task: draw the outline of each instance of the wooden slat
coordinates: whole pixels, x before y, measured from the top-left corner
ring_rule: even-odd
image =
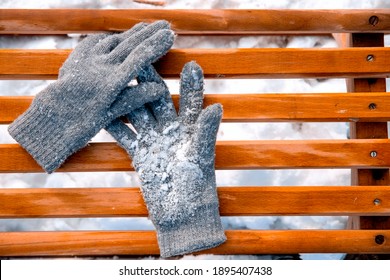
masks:
[[[248,10],[215,10],[211,9],[203,10],[133,10],[105,10],[83,9],[52,9],[48,10],[20,9],[1,9],[0,14],[0,34],[51,34],[84,33],[103,31],[124,31],[141,21],[150,22],[160,19],[165,19],[172,23],[172,28],[180,35],[187,34],[215,35],[228,34],[252,35],[257,34],[321,33],[368,32],[385,32],[390,30],[390,13],[388,9],[374,10]]]
[[[338,187],[333,186],[329,187],[219,187],[218,191],[221,215],[226,216],[297,215],[319,215],[323,216],[334,215],[374,215],[379,216],[388,214],[390,210],[390,186],[383,186],[375,188],[367,187],[354,187],[346,186]],[[68,218],[81,217],[126,217],[147,216],[147,211],[139,188],[66,188],[32,189],[1,189],[0,194],[0,218],[53,218],[64,217]]]
[[[156,64],[156,68],[163,77],[170,78],[178,78],[184,64],[189,61],[194,60],[202,67],[206,78],[290,78],[315,77],[386,77],[390,75],[390,48],[346,48],[344,49],[173,49]],[[70,50],[42,50],[0,49],[0,79],[55,79],[61,66],[69,54]],[[371,61],[366,60],[369,54],[375,58]]]
[[[205,106],[215,103],[222,103],[224,110],[223,117],[223,121],[228,122],[279,122],[302,121],[327,122],[335,122],[357,121],[361,122],[380,121],[390,121],[390,94],[382,92],[383,93],[373,93],[369,95],[365,93],[356,93],[352,94],[336,93],[290,94],[206,94],[204,101]],[[20,97],[4,96],[0,96],[0,124],[8,124],[12,122],[28,108],[32,101],[33,97],[29,96]],[[178,95],[173,95],[173,99],[178,110]]]
[[[0,124],[8,124],[12,122],[27,109],[30,105],[33,99],[33,97],[25,96],[20,97],[10,96],[0,96]],[[2,95],[5,92],[1,92]]]
[[[226,230],[227,241],[218,247],[200,252],[204,253],[225,255],[230,254],[277,254],[300,253],[385,253],[390,251],[390,242],[379,244],[375,243],[375,237],[382,235],[386,241],[390,238],[390,230],[258,230]],[[100,255],[158,255],[159,251],[156,238],[156,233],[152,231],[75,231],[71,232],[0,232],[0,256],[77,256]]]
[[[369,168],[390,167],[390,139],[374,140],[298,140],[280,141],[276,140],[260,141],[222,141],[217,143],[216,152],[216,169],[260,169],[287,168],[291,169],[298,168]],[[93,143],[71,156],[67,161],[58,171],[72,172],[77,171],[83,172],[90,171],[122,171],[133,170],[127,153],[115,143]],[[42,172],[42,170],[30,155],[18,144],[0,144],[0,172]]]

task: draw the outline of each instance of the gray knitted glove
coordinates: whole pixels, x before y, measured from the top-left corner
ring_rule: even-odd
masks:
[[[178,117],[168,90],[165,96],[134,111],[127,116],[137,132],[137,135],[120,120],[116,120],[106,129],[130,155],[133,160],[133,164],[140,178],[142,185],[141,189],[148,209],[150,218],[156,227],[161,256],[166,257],[185,254],[217,246],[226,240],[220,219],[214,165],[216,136],[222,115],[222,108],[220,104],[213,104],[202,111],[203,99],[203,75],[202,70],[194,61],[185,65],[181,74],[180,105]],[[151,66],[146,72],[139,76],[143,80],[159,82],[162,80]]]
[[[167,21],[158,21],[149,25],[142,23],[138,24],[128,31],[120,34],[100,34],[89,36],[78,45],[65,62],[60,71],[58,80],[49,86],[37,95],[29,109],[13,122],[9,127],[9,132],[13,138],[23,146],[43,168],[46,172],[51,173],[61,165],[69,156],[85,146],[92,137],[113,120],[139,107],[147,102],[155,100],[164,93],[164,88],[161,84],[147,82],[131,87],[127,87],[128,83],[137,76],[141,69],[154,62],[166,53],[172,47],[174,36]]]

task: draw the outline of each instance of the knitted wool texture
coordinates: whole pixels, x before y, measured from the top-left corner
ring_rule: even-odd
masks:
[[[161,257],[168,257],[185,254],[218,246],[226,240],[220,219],[214,165],[216,136],[222,115],[222,108],[220,104],[213,104],[202,111],[203,101],[203,74],[201,69],[194,61],[185,65],[181,74],[180,109],[177,115],[168,89],[165,96],[132,112],[128,117],[136,132],[131,131],[122,121],[117,120],[107,127],[108,131],[129,154],[133,160],[133,164],[140,178],[142,185],[141,189],[149,212],[149,216],[156,228]],[[146,81],[158,82],[162,80],[152,67],[141,76]]]
[[[139,107],[145,103],[155,100],[163,94],[165,89],[161,84],[151,82],[141,83],[136,86],[128,87],[128,83],[136,77],[142,68],[146,67],[168,52],[173,43],[174,36],[167,21],[158,21],[150,25],[143,23],[138,24],[128,31],[120,34],[99,34],[89,36],[80,43],[70,55],[60,70],[58,80],[50,85],[36,96],[31,106],[9,126],[9,132],[12,137],[25,148],[46,172],[51,173],[56,169],[72,154],[87,145],[88,141],[113,120]]]

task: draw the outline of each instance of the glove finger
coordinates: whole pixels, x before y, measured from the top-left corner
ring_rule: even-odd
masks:
[[[129,121],[133,126],[137,132],[137,133],[141,133],[141,134],[151,130],[157,130],[157,123],[154,117],[150,111],[146,104],[126,115]]]
[[[188,63],[184,66],[181,74],[180,85],[180,96],[179,117],[182,122],[189,125],[193,125],[196,121],[200,114],[202,110],[203,104],[203,99],[204,83],[203,72],[200,66],[195,62],[193,61]]]
[[[173,31],[165,29],[159,31],[150,38],[146,39],[143,43],[136,48],[135,52],[128,56],[122,64],[108,64],[111,66],[112,70],[107,77],[107,83],[104,85],[108,88],[102,91],[107,93],[102,97],[106,103],[112,104],[115,100],[118,94],[126,87],[129,82],[138,76],[138,72],[155,61],[169,50],[173,43]],[[164,44],[160,42],[164,40]]]
[[[100,54],[106,54],[110,52],[122,42],[127,38],[132,36],[137,33],[141,31],[147,27],[147,23],[138,23],[132,28],[124,32],[116,34],[112,34],[108,37],[100,41],[93,49],[91,47],[93,53]]]
[[[153,82],[145,82],[132,87],[128,87],[122,91],[113,104],[112,104],[108,113],[108,116],[114,119],[127,114],[147,103],[151,102],[156,100],[165,94],[166,88],[161,84]]]
[[[161,84],[165,89],[165,90],[161,97],[157,100],[148,104],[148,105],[160,127],[163,128],[167,123],[167,125],[177,119],[177,114],[170,94],[168,88],[165,83],[161,77],[156,71],[153,66],[150,65],[140,72],[138,77],[138,81],[143,82],[157,82]]]
[[[172,30],[163,29],[165,30],[160,30],[155,34],[149,38],[145,40],[133,50],[133,51],[123,62],[116,71],[118,74],[118,78],[124,81],[129,80],[137,76],[139,71],[154,62],[167,53],[170,48],[172,47],[174,39],[174,34]]]
[[[125,60],[127,56],[131,54],[131,53],[135,48],[143,43],[146,39],[151,37],[159,31],[162,30],[169,30],[170,26],[167,21],[161,20],[162,21],[157,21],[151,24],[136,32],[129,33],[127,36],[123,36],[124,38],[109,54],[106,61],[113,63],[120,63]]]
[[[138,143],[136,134],[124,123],[119,119],[116,119],[112,122],[105,128],[108,133],[117,141],[119,145],[127,151],[130,155],[132,157],[134,156],[134,152]]]
[[[209,106],[201,112],[198,119],[196,123],[196,128],[195,132],[193,136],[193,144],[189,154],[198,156],[202,170],[205,168],[213,168],[215,155],[215,146],[216,142],[217,134],[222,117],[222,112],[223,112],[221,104],[214,104]]]

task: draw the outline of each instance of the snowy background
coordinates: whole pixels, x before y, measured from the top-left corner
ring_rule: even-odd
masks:
[[[190,8],[227,8],[264,9],[268,8],[281,9],[328,9],[371,8],[390,8],[390,0],[372,0],[358,1],[344,0],[330,1],[260,0],[211,0],[207,1],[195,0],[166,0],[164,6],[155,6],[136,3],[130,0],[107,0],[103,1],[81,0],[22,1],[14,0],[0,0],[0,8],[100,8],[104,9],[127,8],[164,8],[169,9]],[[349,126],[345,123],[278,123],[274,124],[260,123],[242,123],[240,124],[222,124],[219,133],[219,140],[258,140],[265,139],[274,140],[297,139],[346,139]],[[251,171],[217,171],[217,185],[222,186],[251,186],[255,185],[274,186],[316,186],[327,185],[341,186],[350,184],[350,172],[346,170],[273,170]],[[140,185],[137,176],[134,172],[119,172],[103,173],[86,173],[24,174],[0,174],[0,188],[98,187],[135,187]],[[290,79],[280,80],[253,79],[249,80],[206,80],[206,93],[271,93],[342,92],[346,91],[345,81],[341,79]],[[276,36],[210,37],[178,37],[174,48],[326,48],[338,47],[333,38],[326,36],[310,37]],[[99,219],[46,219],[0,220],[0,231],[51,230],[102,230],[153,229],[152,224],[145,218],[103,218]],[[240,217],[238,218],[223,218],[225,228],[258,229],[340,229],[345,227],[347,217]],[[6,36],[0,37],[0,48],[57,49],[74,48],[80,39],[77,35],[66,36]],[[53,81],[41,81],[0,81],[0,95],[34,95]],[[339,259],[342,254],[303,254],[303,259]],[[16,143],[8,134],[6,125],[0,125],[0,143]],[[101,132],[92,141],[113,141],[107,133]],[[178,81],[167,81],[172,93],[178,93]],[[229,258],[221,256],[204,256],[201,258]],[[386,37],[386,45],[390,44],[390,38]]]

